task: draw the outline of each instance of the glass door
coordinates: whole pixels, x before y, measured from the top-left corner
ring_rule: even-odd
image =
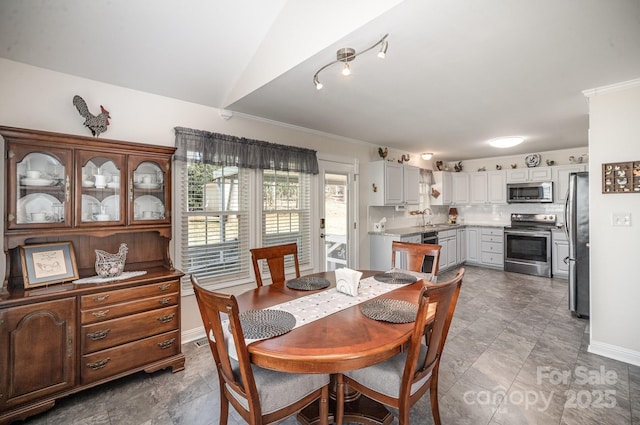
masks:
[[[162,159],[130,155],[129,160],[129,215],[129,223],[148,224],[160,222],[170,222],[170,173],[170,162],[166,159]]]
[[[322,199],[320,211],[320,271],[330,271],[345,267],[356,268],[355,260],[357,251],[354,244],[355,236],[355,199],[353,198],[354,166],[350,164],[346,164],[327,161],[319,161],[320,173],[322,184]]]
[[[37,146],[9,144],[8,150],[9,154],[8,169],[8,187],[15,189],[7,191],[8,209],[7,229],[46,227],[69,227],[71,222],[70,191],[70,177],[71,151],[63,149],[49,148],[45,149]]]

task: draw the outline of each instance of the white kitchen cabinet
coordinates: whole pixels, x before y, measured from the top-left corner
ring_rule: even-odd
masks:
[[[416,243],[422,243],[422,234],[407,235],[405,236],[378,234],[369,234],[370,246],[370,270],[376,270],[387,271],[391,269],[392,245],[393,241],[398,241]],[[396,267],[401,268],[406,268],[406,259],[402,257],[396,257]]]
[[[504,252],[503,229],[495,227],[467,227],[467,263],[476,264],[483,266],[502,269],[504,266]]]
[[[469,174],[462,172],[452,173],[452,196],[451,203],[453,204],[464,205],[469,203]]]
[[[470,173],[469,192],[469,203],[474,204],[483,204],[487,203],[488,199],[488,187],[487,172],[477,172],[475,173]]]
[[[563,261],[569,256],[569,250],[568,241],[563,230],[554,230],[552,233],[552,276],[555,278],[561,278],[568,279],[568,264]]]
[[[478,264],[480,263],[480,249],[481,231],[481,227],[466,227],[467,253],[467,263]]]
[[[462,227],[457,229],[457,264],[461,264],[466,262],[467,258],[467,245],[466,228]]]
[[[533,168],[511,169],[507,169],[507,183],[528,182],[552,181],[552,172],[551,167],[531,167]]]
[[[568,190],[569,182],[569,174],[573,172],[587,171],[587,164],[572,164],[570,165],[556,166],[552,168],[552,180],[554,184],[554,203],[563,203],[565,202]]]
[[[487,173],[487,199],[488,203],[493,204],[506,204],[506,170],[499,170],[495,171],[491,171]]]
[[[370,182],[371,180],[370,193],[370,205],[378,206],[418,205],[420,198],[420,168],[388,161],[376,161],[369,164]]]
[[[431,205],[450,205],[452,202],[452,173],[444,171],[433,171],[434,183],[431,187],[430,192],[430,197]]]
[[[457,242],[457,229],[453,229],[449,230],[438,232],[438,244],[441,245],[439,268],[441,270],[446,270],[456,266],[458,253]]]

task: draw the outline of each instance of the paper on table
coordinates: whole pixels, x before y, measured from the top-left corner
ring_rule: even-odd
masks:
[[[347,294],[351,296],[357,296],[360,283],[360,279],[363,273],[351,269],[345,268],[335,269],[336,283],[336,289],[340,292]]]

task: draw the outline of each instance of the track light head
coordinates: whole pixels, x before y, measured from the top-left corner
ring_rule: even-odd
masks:
[[[323,85],[319,80],[317,73],[314,77],[313,81],[315,86],[317,90],[321,90],[323,87]]]
[[[388,47],[388,42],[385,40],[382,44],[381,48],[378,54],[378,57],[382,59],[386,58],[386,54]]]

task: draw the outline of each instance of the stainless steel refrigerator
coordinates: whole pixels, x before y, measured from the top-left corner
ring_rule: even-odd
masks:
[[[569,174],[569,188],[565,208],[565,230],[567,234],[569,249],[568,263],[569,269],[569,289],[568,293],[569,303],[569,309],[579,317],[589,317],[589,311],[589,182],[589,172],[577,172]]]

